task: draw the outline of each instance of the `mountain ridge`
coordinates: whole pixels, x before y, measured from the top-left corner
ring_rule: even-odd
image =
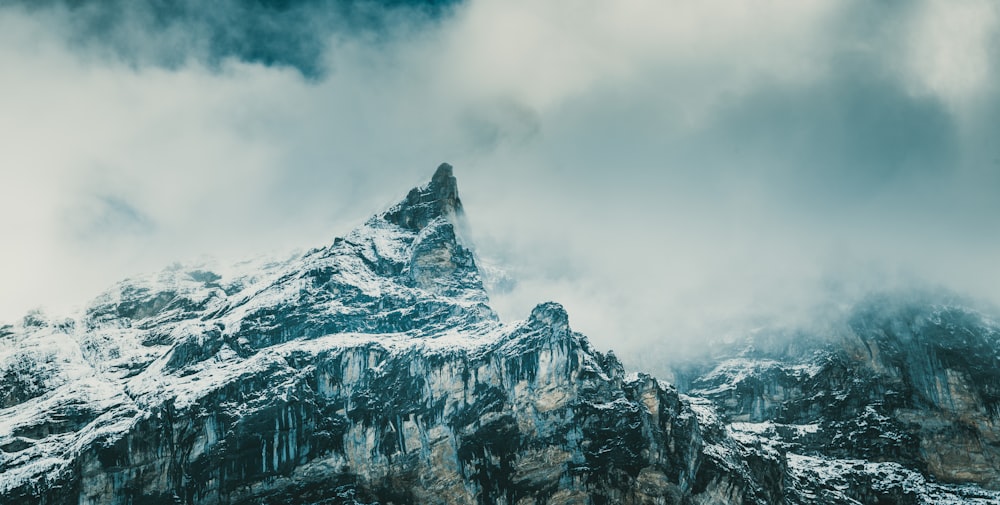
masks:
[[[850,459],[853,453],[824,455],[798,440],[826,430],[807,424],[740,425],[725,398],[705,389],[684,391],[643,373],[628,374],[613,353],[598,352],[584,336],[572,330],[566,309],[554,302],[539,303],[524,321],[502,323],[491,308],[473,253],[455,234],[464,213],[452,167],[442,163],[427,184],[413,189],[398,203],[329,244],[283,261],[249,263],[235,274],[182,265],[117,284],[74,318],[50,320],[37,313],[0,329],[0,374],[5,392],[0,405],[0,498],[3,502],[105,504],[415,503],[596,504],[809,503],[819,496],[831,503],[922,503],[941,498],[957,503],[993,503],[1000,495],[974,486],[958,487],[932,482],[925,470],[893,462]],[[844,469],[836,475],[840,488],[824,491],[827,466]],[[720,376],[721,393],[732,378]]]

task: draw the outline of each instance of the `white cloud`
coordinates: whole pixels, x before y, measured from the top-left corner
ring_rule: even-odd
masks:
[[[208,68],[176,46],[182,66],[170,69],[118,60],[94,48],[74,49],[60,33],[64,18],[0,10],[0,111],[0,226],[4,247],[0,263],[0,319],[14,319],[33,306],[78,303],[120,277],[205,253],[226,257],[321,244],[426,178],[440,161],[452,161],[482,252],[506,263],[521,279],[518,289],[495,300],[506,317],[524,317],[533,303],[553,299],[567,304],[574,327],[629,355],[672,352],[761,314],[797,318],[838,291],[841,297],[919,277],[1000,301],[994,264],[1000,244],[982,228],[999,205],[979,179],[953,178],[951,166],[923,175],[892,173],[882,179],[833,164],[825,137],[900,123],[860,124],[859,102],[869,109],[894,92],[894,114],[909,107],[936,113],[937,101],[910,95],[996,99],[996,69],[982,59],[996,35],[996,13],[973,1],[954,8],[935,2],[902,17],[906,30],[882,29],[859,2],[815,1],[719,2],[475,0],[458,7],[453,17],[426,24],[401,21],[388,38],[342,33],[331,40],[324,78],[309,81],[290,69],[229,61]],[[981,144],[959,142],[957,160],[988,157]],[[878,188],[858,196],[857,185],[838,184],[840,170]],[[938,129],[963,120],[963,110],[951,107]],[[996,124],[980,119],[967,126],[980,135]],[[883,149],[909,150],[905,138]],[[842,163],[865,153],[834,155]],[[826,171],[813,181],[799,173]],[[860,18],[878,28],[854,27]]]
[[[910,24],[907,36],[908,56],[907,61],[912,77],[926,91],[938,94],[956,107],[966,107],[985,93],[995,93],[995,82],[990,82],[996,71],[996,47],[1000,40],[1000,6],[988,0],[973,0],[958,2],[950,2],[942,0],[931,0],[924,3]]]

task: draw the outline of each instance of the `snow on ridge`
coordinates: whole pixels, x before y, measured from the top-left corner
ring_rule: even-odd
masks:
[[[822,483],[825,489],[839,492],[848,489],[850,480],[859,480],[869,483],[873,491],[884,492],[896,489],[907,495],[915,497],[917,503],[929,505],[956,505],[995,504],[1000,502],[1000,491],[991,491],[969,485],[953,485],[931,482],[918,472],[894,462],[872,462],[863,460],[827,458],[803,455],[790,452],[786,455],[790,476],[800,485],[804,483]]]

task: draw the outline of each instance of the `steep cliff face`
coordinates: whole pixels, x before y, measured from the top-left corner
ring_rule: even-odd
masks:
[[[777,336],[765,331],[710,360],[683,368],[678,381],[687,394],[710,400],[724,418],[732,435],[745,444],[769,447],[784,454],[790,471],[786,480],[791,502],[860,503],[998,503],[1000,484],[1000,430],[997,407],[1000,374],[1000,325],[979,312],[953,304],[933,303],[912,294],[872,297],[857,305],[843,323],[829,335],[798,334]]]
[[[490,309],[473,255],[456,234],[463,211],[450,165],[441,165],[428,185],[412,190],[402,202],[328,246],[280,261],[259,261],[226,268],[176,266],[158,274],[122,282],[73,318],[52,320],[37,312],[0,330],[0,502],[62,504],[456,503],[539,504],[592,503],[778,503],[784,497],[786,463],[782,453],[741,445],[704,400],[687,400],[671,386],[644,375],[627,376],[613,355],[596,352],[582,335],[573,332],[561,305],[539,304],[526,321],[504,325]]]

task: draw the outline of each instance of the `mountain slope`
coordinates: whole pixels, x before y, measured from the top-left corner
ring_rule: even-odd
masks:
[[[567,313],[556,303],[539,304],[525,322],[502,324],[490,308],[473,255],[455,233],[463,211],[450,165],[441,165],[428,185],[412,190],[403,201],[328,246],[283,261],[248,263],[225,270],[176,266],[153,276],[121,282],[72,319],[52,320],[36,313],[0,330],[0,371],[4,392],[0,409],[0,502],[62,504],[249,503],[775,503],[781,499],[785,462],[779,453],[747,452],[704,405],[689,403],[670,386],[642,374],[626,378],[615,356],[600,353],[569,327]]]
[[[981,313],[957,304],[911,293],[873,296],[859,303],[848,315],[841,328],[830,330],[829,336],[798,332],[790,335],[764,330],[745,341],[717,350],[714,358],[680,368],[677,379],[685,393],[705,400],[717,409],[731,435],[748,445],[784,452],[790,470],[787,502],[798,503],[1000,503],[1000,493],[983,489],[1000,489],[1000,429],[997,406],[1000,377],[1000,325]]]

